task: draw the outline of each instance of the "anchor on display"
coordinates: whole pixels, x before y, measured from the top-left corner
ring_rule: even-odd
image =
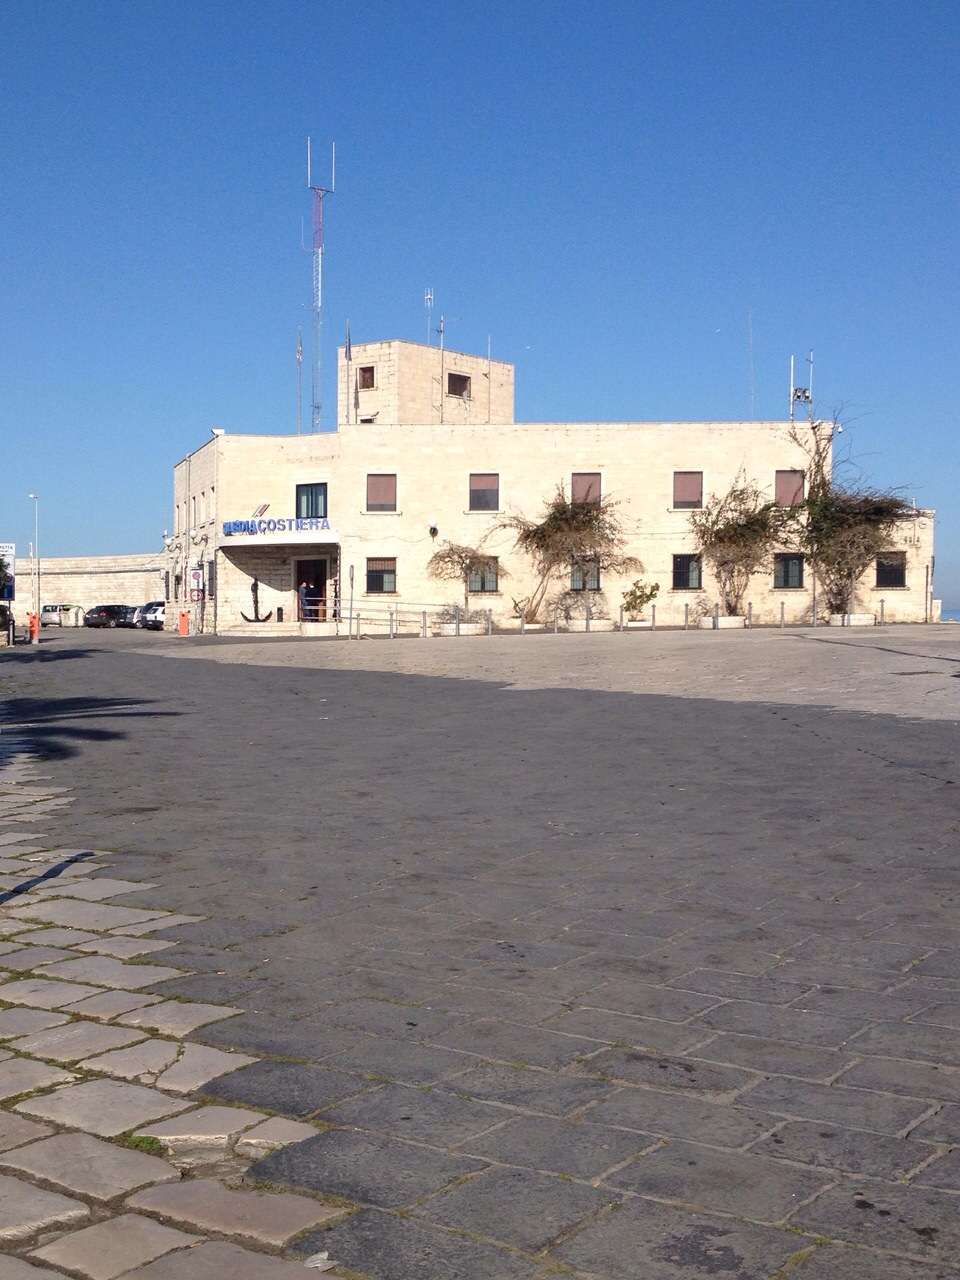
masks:
[[[254,576],[251,587],[251,592],[253,603],[254,616],[251,618],[241,612],[241,616],[245,622],[265,623],[269,621],[273,614],[272,610],[263,617],[260,616],[259,607],[259,580]]]

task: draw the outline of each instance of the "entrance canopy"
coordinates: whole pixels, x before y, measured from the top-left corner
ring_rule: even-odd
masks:
[[[321,517],[264,517],[223,522],[220,548],[227,551],[234,546],[245,546],[298,545],[322,543],[339,543],[341,537],[331,526],[328,519]]]

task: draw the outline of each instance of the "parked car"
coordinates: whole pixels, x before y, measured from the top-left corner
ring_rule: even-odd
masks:
[[[142,628],[146,626],[146,616],[149,611],[157,609],[163,609],[164,601],[152,601],[141,606],[137,609],[134,624],[137,627]]]
[[[55,626],[59,627],[80,625],[83,615],[82,606],[66,604],[47,604],[42,606],[40,621],[41,627]]]
[[[148,629],[152,629],[163,630],[165,621],[165,602],[156,602],[145,607],[143,614],[143,626]]]
[[[123,613],[118,617],[116,625],[120,627],[132,628],[136,626],[136,615],[138,611],[137,606],[123,606]]]
[[[84,617],[84,627],[108,627],[112,628],[121,625],[120,619],[125,618],[128,606],[122,605],[99,605],[88,610]]]

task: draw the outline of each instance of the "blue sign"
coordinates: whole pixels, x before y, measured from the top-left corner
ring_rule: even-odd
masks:
[[[330,523],[326,517],[300,517],[296,518],[263,518],[228,521],[223,523],[223,534],[228,537],[234,534],[250,535],[302,531],[330,531]]]

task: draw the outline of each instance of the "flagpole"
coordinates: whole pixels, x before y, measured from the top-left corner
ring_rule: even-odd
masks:
[[[297,435],[302,434],[302,362],[303,358],[302,335],[300,330],[298,330],[296,353],[297,373]]]
[[[346,424],[350,425],[351,370],[352,360],[352,345],[350,335],[350,330],[349,319],[346,323],[345,348],[346,374]]]

